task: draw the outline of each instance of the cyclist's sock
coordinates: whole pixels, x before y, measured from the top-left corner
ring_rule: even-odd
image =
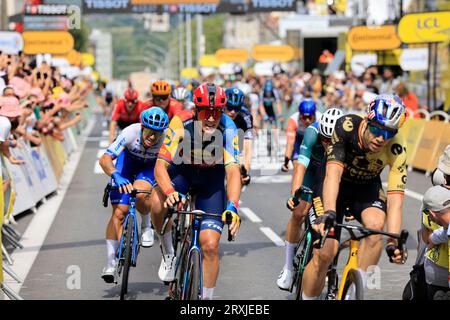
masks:
[[[111,240],[107,239],[106,241],[107,251],[107,263],[108,267],[113,267],[115,266],[116,258],[116,253],[119,245],[119,241],[115,240]]]
[[[285,241],[286,251],[285,260],[285,264],[284,269],[291,271],[293,270],[293,261],[294,253],[296,246],[296,244],[294,243],[290,243],[287,241]]]
[[[172,239],[172,231],[167,231],[162,237],[158,232],[157,235],[161,244],[163,253],[165,255],[170,254],[174,255],[174,251]]]
[[[302,292],[302,299],[305,300],[319,300],[319,298],[320,296],[311,297],[307,296]]]
[[[149,214],[143,215],[145,214],[140,213],[142,219],[141,222],[141,228],[144,228],[142,229],[149,227],[151,227],[151,215]]]
[[[205,300],[212,300],[213,298],[213,293],[215,288],[213,287],[214,288],[209,288],[203,287],[203,292],[202,299]]]

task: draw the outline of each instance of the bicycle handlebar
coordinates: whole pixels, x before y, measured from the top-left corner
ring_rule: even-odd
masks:
[[[295,191],[293,199],[294,207],[296,207],[299,205],[301,196],[304,194],[313,194],[313,192],[310,188],[303,186],[302,186]]]
[[[325,226],[326,231],[323,237],[321,238],[320,247],[321,248],[323,247],[325,240],[331,227],[340,227],[346,229],[349,233],[352,240],[356,240],[358,241],[369,236],[374,235],[382,235],[399,240],[396,248],[402,252],[402,261],[406,261],[407,250],[406,245],[407,240],[410,233],[405,229],[401,230],[400,234],[386,232],[382,230],[378,230],[366,228],[359,226],[346,224],[336,223],[331,222],[332,225]],[[361,232],[362,234],[358,236],[354,233],[355,230]]]
[[[120,189],[116,186],[113,186],[109,183],[108,183],[104,190],[103,201],[103,206],[106,208],[108,205],[108,200],[110,191],[114,190],[118,190]],[[151,194],[152,192],[151,190],[135,189],[133,188],[132,192],[130,194],[131,197],[136,197],[138,193],[139,194]]]
[[[169,209],[164,220],[164,221],[160,234],[164,235],[167,226],[173,214],[175,214],[194,215],[196,218],[200,218],[204,216],[213,217],[220,217],[221,219],[222,215],[221,214],[211,213],[207,213],[203,211],[199,210],[189,211],[175,209],[174,207],[169,207]],[[229,227],[230,225],[232,220],[231,219],[231,214],[227,214],[226,219],[226,223]],[[230,230],[228,227],[228,241],[233,241],[233,238],[231,234]]]

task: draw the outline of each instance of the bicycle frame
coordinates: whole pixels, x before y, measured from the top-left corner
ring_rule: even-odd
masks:
[[[358,267],[358,257],[357,259],[359,244],[359,240],[350,240],[350,250],[348,260],[345,266],[342,274],[342,278],[340,282],[339,287],[337,298],[337,300],[342,300],[342,298],[344,287],[348,274],[350,270],[355,269],[355,271]]]
[[[202,297],[203,281],[202,258],[202,253],[199,242],[201,222],[194,214],[194,218],[191,227],[191,238],[189,246],[188,261],[187,265],[189,266],[191,262],[192,254],[193,251],[198,251],[200,259],[200,294]],[[182,300],[184,300],[187,293],[188,287],[188,270],[184,270],[183,281],[183,289],[181,295]],[[187,244],[187,242],[184,243]]]
[[[132,266],[136,266],[137,259],[138,239],[138,226],[136,214],[136,197],[134,196],[130,196],[129,207],[129,209],[124,221],[123,225],[123,229],[127,228],[130,215],[133,216],[133,230],[134,228],[132,243],[133,248],[132,253]],[[122,234],[119,245],[118,254],[118,258],[123,261],[123,251],[122,253],[124,237],[122,232]]]

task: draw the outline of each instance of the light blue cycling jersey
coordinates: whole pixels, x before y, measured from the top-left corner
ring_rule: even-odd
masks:
[[[124,129],[115,140],[108,148],[105,153],[106,154],[111,155],[114,159],[118,158],[121,153],[125,150],[125,154],[126,158],[134,161],[143,162],[148,162],[156,160],[160,148],[164,140],[165,134],[162,134],[158,141],[155,145],[148,148],[145,148],[142,142],[142,137],[141,130],[142,127],[140,123],[136,123],[129,126]]]

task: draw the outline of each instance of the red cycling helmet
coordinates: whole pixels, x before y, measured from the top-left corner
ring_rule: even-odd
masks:
[[[135,90],[131,88],[129,88],[125,91],[124,96],[126,100],[131,101],[137,100],[138,96],[138,92]]]
[[[205,108],[214,108],[221,109],[225,107],[226,103],[226,96],[225,92],[222,87],[216,85],[211,83],[206,83],[208,84],[203,84],[196,88],[193,95],[194,96],[193,101],[196,107]]]

